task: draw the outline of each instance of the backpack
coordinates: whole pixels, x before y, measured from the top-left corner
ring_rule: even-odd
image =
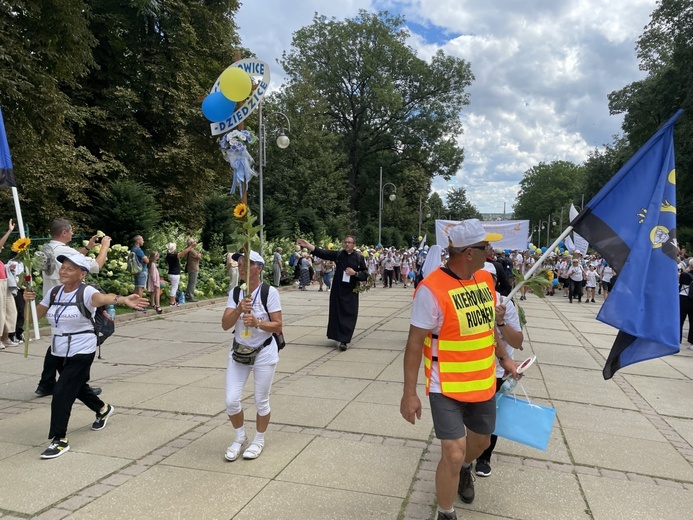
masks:
[[[45,273],[45,276],[51,276],[55,271],[56,263],[54,251],[54,248],[48,245],[49,244],[44,244],[41,249],[35,252],[35,256],[39,261],[39,267],[42,272]]]
[[[104,305],[97,307],[95,315],[93,317],[84,302],[84,291],[87,285],[93,287],[103,294],[105,293],[98,285],[81,283],[78,287],[74,303],[62,304],[58,305],[75,305],[83,316],[90,320],[93,325],[93,330],[79,332],[65,335],[89,333],[93,332],[97,338],[97,344],[99,347],[98,359],[102,359],[101,354],[101,344],[115,332],[115,323],[108,315],[108,307]],[[59,291],[64,286],[60,285],[52,288],[50,295],[49,307],[55,304],[55,300]]]
[[[296,255],[294,254],[292,254],[289,260],[289,265],[290,267],[294,267],[296,263]]]
[[[126,272],[133,275],[139,274],[143,270],[143,266],[136,253],[132,249],[128,255],[126,266]]]
[[[270,314],[267,305],[268,298],[270,285],[263,282],[260,289],[260,297],[262,304],[266,311],[268,315]],[[286,345],[283,332],[279,334],[273,333],[272,334],[278,346],[278,350],[282,350]],[[238,287],[234,287],[232,296],[235,303],[238,305],[240,296],[240,287],[236,286]]]

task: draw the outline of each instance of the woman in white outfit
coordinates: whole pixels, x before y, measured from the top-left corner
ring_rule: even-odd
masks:
[[[264,263],[263,257],[254,251],[250,251],[250,274],[247,290],[240,289],[237,303],[234,297],[234,290],[230,292],[226,308],[222,318],[222,329],[227,330],[235,327],[233,344],[229,357],[226,375],[226,411],[235,430],[235,441],[226,449],[225,458],[230,461],[236,460],[247,441],[244,423],[244,416],[241,402],[244,385],[252,371],[254,376],[254,401],[257,412],[256,423],[256,434],[253,441],[243,453],[243,459],[257,459],[263,450],[265,440],[264,436],[270,420],[269,396],[273,378],[279,358],[277,345],[272,334],[282,332],[282,317],[279,293],[274,287],[268,286],[267,309],[263,303],[261,296],[261,279]],[[239,261],[239,270],[244,276],[246,272],[245,255],[237,253],[233,256]]]

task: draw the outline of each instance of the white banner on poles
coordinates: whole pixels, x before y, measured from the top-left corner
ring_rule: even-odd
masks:
[[[482,221],[481,224],[487,232],[500,233],[503,237],[502,241],[491,243],[495,249],[501,249],[518,250],[523,251],[527,249],[527,238],[529,235],[529,220],[515,220],[513,221]],[[435,220],[436,238],[436,244],[443,248],[448,248],[448,235],[451,228],[461,223],[461,221],[447,220]]]

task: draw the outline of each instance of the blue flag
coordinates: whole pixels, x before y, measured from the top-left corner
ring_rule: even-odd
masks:
[[[13,168],[8,144],[5,129],[2,113],[2,109],[0,107],[0,187],[16,187],[13,171]]]
[[[680,338],[676,230],[676,193],[673,139],[674,123],[683,111],[679,110],[614,176],[586,206],[571,224],[606,260],[617,273],[617,280],[599,312],[597,319],[619,330],[603,371],[604,378],[609,379],[620,368],[642,361],[678,353]]]

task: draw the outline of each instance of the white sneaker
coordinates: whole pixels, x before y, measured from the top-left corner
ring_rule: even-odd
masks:
[[[4,340],[6,339],[0,340],[0,342],[6,347],[15,347],[19,345],[19,343],[13,341],[8,338],[8,339]]]
[[[693,350],[693,344],[689,344],[687,348],[689,350]]]

